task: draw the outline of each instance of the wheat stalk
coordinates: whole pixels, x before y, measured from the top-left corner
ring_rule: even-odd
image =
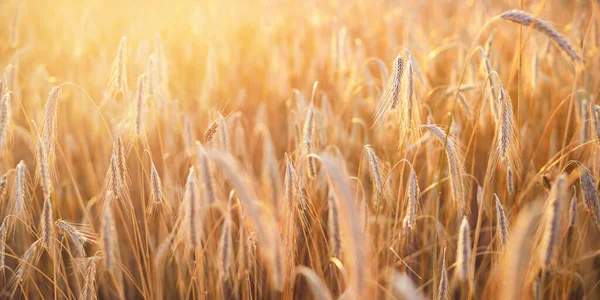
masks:
[[[303,146],[304,154],[307,155],[313,153],[312,141],[314,128],[314,101],[315,95],[317,88],[318,82],[315,82],[313,86],[313,91],[312,93],[311,102],[307,111],[303,128]],[[314,178],[316,176],[316,172],[314,158],[310,157],[308,159],[308,173],[310,178]]]
[[[116,64],[116,87],[117,91],[124,92],[127,86],[127,55],[127,37],[123,36],[121,39],[117,52],[118,52]]]
[[[544,221],[543,234],[539,251],[541,262],[544,268],[548,267],[552,261],[556,247],[557,247],[560,222],[560,213],[562,202],[566,200],[567,187],[566,176],[562,173],[556,180],[551,190],[547,200],[547,203],[544,215]]]
[[[457,142],[452,136],[447,136],[443,130],[437,126],[432,124],[430,125],[422,125],[420,126],[430,131],[441,143],[446,145],[446,155],[450,172],[450,181],[454,203],[460,207],[463,213],[469,212],[466,201],[465,189],[465,185],[463,181],[464,171],[464,159]]]
[[[116,236],[114,220],[111,208],[113,195],[111,191],[106,192],[106,198],[104,202],[104,209],[102,217],[101,232],[101,240],[104,253],[104,263],[107,270],[112,270],[115,260],[115,256],[117,244],[117,240]]]
[[[155,54],[151,54],[149,57],[147,62],[145,74],[147,75],[147,79],[148,95],[150,96],[154,96],[157,88],[156,89],[157,84],[155,74],[156,70],[155,63]]]
[[[598,193],[596,189],[596,185],[590,170],[583,166],[580,166],[580,180],[583,197],[585,206],[587,210],[591,215],[595,225],[600,230],[600,205]]]
[[[137,98],[137,105],[136,128],[136,133],[138,137],[142,135],[143,119],[143,112],[145,99],[146,95],[146,90],[145,92],[147,79],[146,74],[142,74],[138,80],[138,86],[136,100]]]
[[[28,204],[28,200],[29,196],[27,184],[27,170],[24,161],[21,160],[17,165],[15,171],[16,174],[15,179],[14,187],[15,193],[15,199],[14,201],[15,205],[15,209],[14,211],[15,215],[28,219],[31,214],[31,209]]]
[[[449,300],[450,298],[450,292],[448,282],[448,278],[446,266],[446,248],[444,248],[442,258],[443,256],[442,263],[442,269],[440,275],[440,281],[438,289],[438,291],[436,299],[439,300]]]
[[[499,232],[500,242],[502,249],[505,250],[507,246],[509,237],[508,236],[509,228],[509,224],[507,219],[503,208],[498,196],[494,193],[494,198],[495,202],[497,218],[497,231]]]
[[[90,232],[89,228],[81,225],[77,225],[66,221],[62,219],[58,219],[55,223],[60,230],[62,232],[72,241],[79,256],[85,256],[85,244],[91,241],[92,234]]]
[[[203,195],[205,200],[210,205],[216,202],[216,189],[214,183],[212,172],[208,155],[206,151],[203,146],[199,143],[197,143],[197,158],[200,180],[204,184],[202,185],[203,191]]]
[[[470,272],[471,252],[472,252],[471,245],[471,241],[468,222],[466,216],[462,220],[459,231],[458,243],[457,247],[456,270],[456,274],[460,280],[468,280]]]
[[[223,224],[221,235],[219,241],[219,258],[218,263],[220,276],[223,280],[227,278],[233,254],[232,244],[231,223],[230,215],[229,210],[231,205],[229,204]]]
[[[328,225],[329,241],[331,245],[331,253],[333,257],[340,258],[342,249],[341,240],[340,215],[339,208],[339,204],[335,196],[331,190],[330,191],[327,198],[328,204]]]
[[[507,192],[511,195],[515,193],[514,178],[513,170],[511,166],[507,163],[506,175],[507,187]]]
[[[224,151],[229,152],[230,150],[229,136],[227,122],[226,118],[225,118],[219,111],[218,116],[220,126],[218,126],[219,135],[219,139],[220,145],[223,150]]]
[[[581,125],[581,138],[583,143],[587,142],[589,140],[590,122],[590,113],[591,105],[589,105],[587,100],[583,100],[582,102],[581,113],[581,120],[582,118]]]
[[[17,269],[15,271],[14,280],[17,284],[21,284],[29,275],[30,269],[31,271],[31,266],[35,266],[39,260],[42,253],[41,251],[43,242],[39,239],[32,243],[27,250],[23,255],[19,262]]]
[[[371,175],[372,179],[375,184],[376,191],[378,196],[383,196],[383,182],[381,174],[380,161],[372,147],[368,146],[364,146],[366,151],[371,169]]]
[[[219,122],[213,121],[209,127],[207,129],[204,134],[205,136],[204,142],[207,143],[212,139],[214,135],[217,131],[219,124]]]
[[[408,185],[408,210],[407,208],[408,225],[412,230],[416,230],[416,214],[419,201],[420,197],[420,190],[416,173],[411,165],[411,170]]]
[[[576,61],[580,61],[580,57],[573,49],[563,36],[559,34],[556,30],[543,20],[535,18],[531,15],[525,12],[516,10],[513,10],[502,13],[500,17],[506,20],[526,26],[530,26],[533,22],[533,28],[541,32],[558,45],[558,47],[564,51],[572,60]]]
[[[56,139],[58,106],[58,100],[62,92],[62,85],[59,85],[52,88],[47,97],[46,102],[44,108],[44,124],[42,133],[42,137],[48,154],[48,162],[50,163],[50,167],[52,170],[54,164],[55,158],[55,143]]]
[[[600,107],[598,106],[594,106],[592,103],[591,108],[593,117],[595,133],[596,135],[596,140],[597,138],[600,142]]]
[[[93,300],[97,299],[96,282],[96,257],[92,257],[87,259],[89,260],[84,280],[84,286],[81,293],[80,300]]]
[[[5,254],[6,248],[7,242],[6,244],[8,234],[9,220],[6,216],[2,222],[0,226],[0,274],[4,276],[4,269],[6,268],[5,261]]]
[[[386,121],[390,111],[396,108],[400,102],[399,97],[402,83],[404,67],[404,59],[399,53],[398,56],[394,59],[392,67],[392,72],[388,80],[387,86],[384,92],[379,99],[374,117],[374,127],[380,127]]]
[[[574,189],[573,197],[572,198],[570,202],[569,209],[569,226],[571,227],[575,226],[576,222],[577,214],[577,199],[576,190]]]
[[[202,231],[200,217],[200,206],[199,191],[195,175],[195,171],[192,166],[189,170],[188,176],[186,182],[184,197],[185,213],[185,228],[190,245],[193,249],[200,244]]]
[[[10,124],[10,111],[11,93],[5,93],[2,97],[2,92],[0,92],[0,146],[5,147],[8,142],[8,132]]]

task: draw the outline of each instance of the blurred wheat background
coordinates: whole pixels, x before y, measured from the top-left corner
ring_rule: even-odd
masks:
[[[600,173],[600,63],[599,2],[590,0],[352,1],[223,0],[219,1],[3,0],[0,5],[0,299],[600,299],[600,208],[597,183]]]

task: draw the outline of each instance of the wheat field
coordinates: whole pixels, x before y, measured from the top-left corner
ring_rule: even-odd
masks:
[[[600,2],[592,0],[326,1],[257,0],[237,1],[3,0],[0,9],[0,299],[590,299],[600,299],[600,101]]]

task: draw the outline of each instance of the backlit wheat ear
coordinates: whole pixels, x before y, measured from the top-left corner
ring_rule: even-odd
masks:
[[[184,126],[184,137],[185,141],[186,149],[191,149],[193,144],[194,138],[193,130],[192,129],[192,125],[187,115],[183,114]]]
[[[498,299],[521,299],[525,295],[529,295],[529,291],[530,287],[529,282],[526,278],[532,266],[531,259],[535,252],[534,248],[539,246],[531,241],[534,241],[535,231],[539,224],[538,220],[542,208],[536,200],[525,206],[518,214],[511,232],[511,237],[500,264],[502,273],[501,282],[505,283],[500,291]]]
[[[409,216],[407,215],[402,219],[401,237],[405,239],[410,238],[410,234],[413,232],[412,228],[409,224]]]
[[[185,228],[187,232],[187,236],[191,247],[194,248],[200,244],[202,232],[201,223],[199,191],[195,175],[194,168],[191,167],[188,174],[184,195],[185,215]]]
[[[133,208],[129,195],[129,188],[127,170],[125,160],[125,151],[123,142],[120,135],[113,144],[113,145],[108,172],[108,188],[112,193],[112,197],[118,200],[124,210],[129,213]]]
[[[93,300],[97,299],[96,282],[96,257],[92,257],[88,259],[89,261],[84,280],[84,286],[82,290],[81,295],[79,299],[84,300]]]
[[[504,161],[507,167],[510,167],[511,171],[510,175],[513,177],[515,171],[518,171],[519,151],[517,143],[516,126],[513,113],[511,100],[505,92],[502,86],[500,86],[499,91],[500,96],[498,105],[501,109],[500,122],[497,131],[497,154],[494,154],[494,160],[493,165],[495,167],[499,160]]]
[[[365,150],[366,150],[369,162],[371,173],[372,180],[375,184],[376,191],[379,197],[383,194],[383,184],[380,166],[381,163],[375,152],[371,146],[365,146]]]
[[[469,226],[466,216],[464,216],[460,226],[459,233],[457,250],[456,273],[460,280],[468,280],[470,271],[471,255],[472,250],[471,247],[471,241],[470,237]]]
[[[482,205],[483,197],[483,188],[481,186],[477,186],[477,191],[476,196],[477,204],[480,209],[483,209]]]
[[[501,159],[506,159],[509,151],[509,147],[515,142],[514,129],[511,104],[510,99],[506,99],[502,104],[503,107],[500,126],[498,129],[498,143],[497,150]]]
[[[416,94],[414,78],[413,71],[413,60],[409,58],[406,67],[406,75],[405,77],[406,81],[403,85],[405,98],[401,105],[402,106],[401,110],[400,127],[404,129],[403,133],[407,133],[416,126],[420,123],[419,111],[419,107],[416,98]]]
[[[584,143],[589,140],[590,122],[590,111],[591,107],[586,99],[582,101],[581,114],[581,138],[583,143]]]
[[[416,173],[411,165],[411,171],[408,184],[408,210],[407,208],[408,225],[412,230],[416,230],[416,214],[419,201],[420,197],[420,190]]]
[[[276,156],[272,139],[268,130],[263,130],[263,156],[262,161],[263,163],[261,175],[265,184],[265,188],[269,193],[269,199],[276,218],[279,218],[281,213],[279,199],[281,192],[279,167]]]
[[[572,227],[576,225],[577,213],[577,199],[576,190],[574,189],[573,197],[572,197],[569,208],[569,226]]]
[[[153,53],[148,59],[148,60],[145,73],[147,76],[147,85],[148,95],[150,96],[154,96],[156,89],[156,81],[155,74],[156,70],[155,65],[155,56]]]
[[[151,196],[154,203],[159,204],[157,203],[162,203],[164,200],[164,196],[162,183],[159,175],[155,165],[153,161],[151,161]]]
[[[128,37],[124,36],[121,39],[118,49],[118,52],[116,64],[116,76],[115,81],[117,91],[124,93],[127,86],[127,44],[126,42]]]
[[[111,185],[112,190],[111,190],[115,197],[119,198],[119,195],[121,188],[122,175],[121,175],[118,158],[118,153],[115,152],[116,145],[117,144],[113,145],[113,151],[111,156],[110,165],[111,182],[112,186]]]
[[[440,281],[437,295],[436,299],[439,300],[449,300],[450,298],[450,292],[448,282],[448,278],[446,266],[446,248],[444,248],[443,253],[442,268],[440,276]]]
[[[59,230],[69,238],[75,246],[76,252],[80,256],[85,256],[85,250],[84,245],[91,241],[92,235],[89,229],[85,226],[71,223],[61,219],[56,221],[56,224]]]
[[[313,153],[312,141],[313,137],[314,129],[314,99],[318,83],[319,82],[315,82],[313,87],[313,91],[310,104],[307,112],[304,124],[303,131],[303,148],[306,155]],[[308,173],[310,178],[314,178],[316,175],[316,169],[314,158],[310,157],[308,159]]]
[[[6,68],[5,71],[0,77],[0,97],[3,97],[5,93],[11,92],[7,89],[7,83],[6,72]]]
[[[0,177],[0,200],[3,200],[7,193],[8,189],[8,172],[6,173]]]
[[[143,124],[144,106],[145,99],[146,95],[146,91],[145,93],[147,82],[146,84],[147,79],[146,75],[141,75],[138,81],[138,85],[136,97],[137,101],[137,105],[136,128],[136,133],[138,137],[142,135]]]
[[[116,259],[116,253],[117,241],[114,220],[111,207],[114,196],[111,191],[108,191],[104,203],[104,209],[102,217],[101,228],[101,238],[102,246],[104,253],[104,264],[107,270],[112,270],[114,263]]]
[[[286,274],[282,270],[284,266],[281,265],[281,257],[279,244],[279,240],[277,237],[276,230],[272,230],[269,226],[273,226],[274,220],[271,214],[263,213],[259,213],[256,203],[258,203],[258,198],[253,186],[248,183],[248,175],[230,154],[225,154],[218,152],[212,151],[208,153],[210,158],[218,165],[229,182],[243,201],[245,209],[251,218],[256,230],[261,246],[261,255],[270,273],[271,281],[276,284],[276,288],[281,287],[278,283],[281,283],[282,278],[273,278],[278,274]]]
[[[308,207],[306,202],[306,198],[303,194],[303,188],[302,183],[298,175],[290,157],[289,157],[286,152],[285,157],[286,166],[285,177],[285,185],[284,187],[285,201],[291,211],[296,209],[293,207],[299,206],[303,211],[307,211]]]
[[[114,60],[112,64],[110,74],[108,80],[108,84],[104,96],[104,100],[113,100],[119,93],[125,98],[128,94],[127,62],[128,51],[127,50],[127,37],[123,36],[120,41]]]
[[[24,162],[21,160],[17,165],[15,172],[15,182],[14,186],[15,194],[15,198],[14,202],[15,206],[14,213],[18,216],[23,218],[27,220],[31,215],[31,208],[28,202],[29,200],[29,193],[27,179],[27,170]]]
[[[461,92],[459,92],[458,95],[459,104],[460,104],[467,119],[472,120],[473,116],[473,115],[470,108],[469,109],[469,104],[465,98],[464,94]]]
[[[45,144],[46,150],[48,154],[48,159],[50,170],[52,170],[54,165],[55,157],[55,147],[57,124],[58,104],[58,100],[62,92],[62,85],[59,85],[52,88],[47,97],[46,102],[44,108],[44,117],[42,135],[43,140]]]
[[[8,136],[8,131],[10,124],[10,111],[11,93],[6,93],[1,97],[2,93],[0,91],[0,147],[4,148],[7,144]]]
[[[591,108],[593,117],[595,133],[595,138],[600,141],[600,107],[598,106],[594,106],[592,103]]]
[[[507,192],[511,195],[515,193],[514,178],[513,170],[511,166],[507,164],[506,174],[507,188]]]
[[[580,61],[580,57],[573,49],[563,36],[559,34],[559,33],[543,20],[534,18],[533,16],[525,12],[516,10],[512,10],[503,13],[499,16],[506,20],[514,22],[526,26],[530,26],[533,22],[533,28],[541,32],[545,35],[551,40],[561,49],[569,56],[575,61]]]
[[[373,127],[378,128],[386,121],[390,111],[396,108],[400,101],[400,95],[404,66],[404,58],[399,54],[394,60],[392,67],[392,72],[385,88],[384,92],[379,99],[374,117],[374,123]]]
[[[498,99],[498,94],[496,84],[496,76],[491,72],[494,72],[494,69],[493,69],[488,57],[483,52],[483,58],[485,65],[487,74],[489,79],[488,82],[492,97],[492,102],[490,106],[491,107],[494,118],[495,121],[499,120],[499,115],[497,103],[494,102]]]
[[[227,120],[219,111],[218,115],[219,123],[220,124],[218,128],[219,134],[219,141],[220,145],[223,150],[224,151],[229,152],[230,150],[229,133],[228,131]]]
[[[539,251],[542,267],[547,268],[552,261],[555,250],[558,243],[561,209],[562,202],[566,200],[567,188],[566,174],[561,174],[555,181],[548,197],[544,217],[544,221],[543,234]]]
[[[227,278],[230,267],[231,261],[233,255],[232,242],[231,226],[230,208],[231,204],[228,204],[228,209],[225,213],[226,215],[223,224],[221,235],[219,241],[219,262],[218,260],[219,266],[220,276],[223,280]]]
[[[596,184],[590,170],[585,167],[580,166],[580,180],[583,197],[585,206],[589,214],[591,215],[595,225],[600,231],[600,206],[598,193],[596,189]]]
[[[151,205],[148,214],[151,219],[153,218],[155,213],[158,211],[162,213],[166,213],[171,218],[173,214],[168,204],[164,201],[165,197],[162,182],[155,165],[151,159],[150,185],[151,183]]]
[[[21,284],[25,280],[27,279],[30,274],[28,273],[32,270],[32,266],[36,266],[42,254],[43,242],[39,239],[30,245],[30,246],[20,259],[18,266],[15,272],[14,279],[17,284]]]
[[[499,235],[502,249],[506,249],[508,242],[509,223],[507,219],[503,208],[498,196],[494,194],[495,203],[496,207],[497,222],[497,231]]]
[[[53,236],[53,212],[51,200],[52,198],[52,191],[46,150],[45,145],[41,138],[38,138],[38,151],[37,151],[40,179],[42,183],[44,199],[43,202],[43,209],[40,222],[41,240],[44,246],[50,248]]]
[[[349,175],[344,160],[327,153],[321,156],[322,165],[326,171],[329,187],[332,191],[340,208],[339,220],[343,245],[353,245],[345,248],[349,251],[343,253],[345,260],[351,265],[353,270],[350,276],[352,284],[352,291],[357,294],[358,299],[365,294],[364,288],[366,284],[364,280],[367,275],[369,262],[366,258],[366,250],[365,248],[363,226],[359,218],[358,206],[348,180]]]
[[[197,159],[199,176],[202,183],[202,187],[204,200],[208,202],[209,205],[213,204],[216,200],[216,187],[215,187],[209,159],[208,155],[204,147],[199,143],[197,145]]]
[[[0,226],[0,275],[4,276],[4,270],[6,266],[5,263],[5,258],[6,244],[8,234],[9,220],[6,216]]]
[[[450,181],[454,203],[459,206],[462,212],[467,213],[468,209],[466,201],[465,190],[465,185],[463,181],[464,171],[464,159],[459,147],[458,142],[451,136],[447,136],[445,132],[442,129],[435,125],[429,124],[420,126],[430,131],[442,144],[446,143],[446,155],[450,172]]]
[[[166,87],[168,83],[168,66],[165,55],[163,42],[159,33],[155,34],[155,43],[156,63],[156,67],[157,71],[156,76],[157,83],[162,87]]]
[[[341,243],[340,220],[339,204],[335,196],[331,190],[327,196],[329,210],[328,211],[328,224],[329,240],[331,247],[332,256],[337,258],[341,258],[341,251],[342,247]]]
[[[284,154],[285,160],[285,165],[286,165],[284,181],[284,192],[285,202],[288,207],[290,211],[294,211],[295,202],[298,191],[298,179],[291,161],[287,153]]]
[[[19,3],[15,8],[15,10],[11,24],[10,39],[9,45],[13,48],[17,47],[18,42],[19,30],[19,23],[21,7],[21,3]]]
[[[116,154],[117,161],[118,167],[118,174],[120,174],[121,180],[121,187],[124,193],[128,193],[128,189],[129,185],[128,180],[129,180],[127,170],[125,147],[124,143],[120,134],[119,134],[117,138],[116,148],[112,149]]]
[[[207,143],[212,139],[214,135],[217,131],[219,124],[219,122],[215,121],[213,121],[209,127],[207,129],[204,134],[205,136],[204,142]]]

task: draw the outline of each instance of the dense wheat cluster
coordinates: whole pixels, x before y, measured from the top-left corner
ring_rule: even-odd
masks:
[[[600,202],[597,190],[600,171],[600,2],[592,0],[414,1],[291,1],[263,0],[241,1],[76,1],[0,0],[0,295],[3,299],[600,299]]]

